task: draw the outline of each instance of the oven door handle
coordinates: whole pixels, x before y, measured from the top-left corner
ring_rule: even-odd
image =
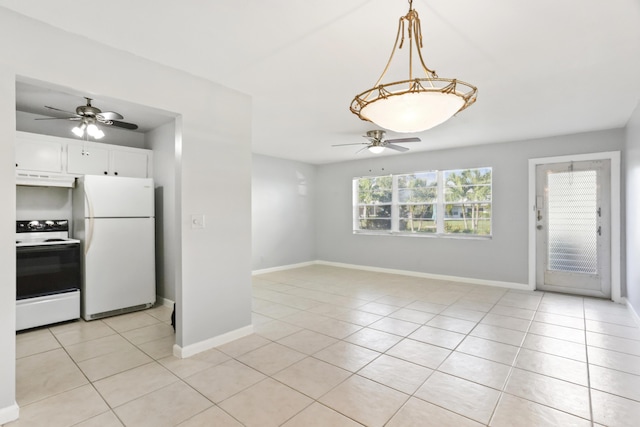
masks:
[[[48,245],[26,246],[20,246],[16,247],[16,252],[20,254],[30,253],[47,252],[51,252],[66,251],[80,244],[76,243],[68,243],[66,244]]]

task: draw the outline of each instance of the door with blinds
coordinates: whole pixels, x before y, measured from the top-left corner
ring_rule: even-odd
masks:
[[[536,176],[536,288],[540,290],[568,293],[606,298],[611,298],[611,256],[610,159],[600,160],[558,163],[537,165]]]

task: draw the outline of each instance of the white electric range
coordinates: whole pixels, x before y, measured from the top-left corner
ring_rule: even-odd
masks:
[[[80,240],[69,238],[69,220],[28,220],[30,221],[16,221],[16,331],[80,318],[81,263]]]

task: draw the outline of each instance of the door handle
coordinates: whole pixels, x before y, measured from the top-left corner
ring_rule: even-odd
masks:
[[[597,231],[598,236],[601,236],[601,230],[602,232],[601,227],[602,226],[598,226]]]
[[[542,216],[541,211],[539,208],[537,211],[537,220],[540,221],[542,220]]]
[[[539,230],[542,230],[543,226],[542,225],[538,225],[535,227]]]

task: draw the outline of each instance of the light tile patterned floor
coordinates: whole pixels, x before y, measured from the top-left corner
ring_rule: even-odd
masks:
[[[17,337],[17,397],[22,418],[8,426],[245,426],[328,427],[379,426],[399,427],[414,426],[636,426],[640,415],[640,331],[625,306],[601,300],[538,292],[527,292],[322,266],[312,266],[253,277],[254,334],[187,359],[177,359],[171,355],[174,336],[169,321],[170,309],[162,307],[92,322],[76,322],[20,333]]]

